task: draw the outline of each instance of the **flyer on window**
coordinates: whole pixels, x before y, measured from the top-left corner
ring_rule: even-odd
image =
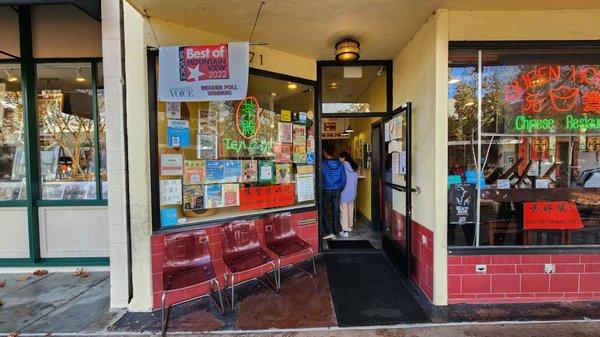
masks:
[[[309,135],[308,137],[307,135],[306,146],[306,152],[307,150],[306,159],[306,163],[312,165],[315,163],[315,145],[314,137],[313,135]]]
[[[314,174],[297,174],[296,179],[296,193],[298,202],[310,201],[315,199],[314,176]]]
[[[180,119],[181,117],[181,103],[179,102],[166,102],[166,117],[169,119]]]
[[[280,113],[280,118],[281,122],[291,122],[292,120],[292,112],[289,110],[281,110]]]
[[[296,145],[301,145],[306,146],[306,129],[305,125],[293,124],[293,144]]]
[[[199,159],[216,159],[218,154],[218,150],[217,146],[218,142],[218,136],[214,135],[204,135],[198,134],[197,157]]]
[[[293,155],[292,159],[293,163],[306,163],[307,160],[306,147],[305,145],[294,145],[293,148]]]
[[[283,143],[292,143],[292,123],[280,122],[278,124],[278,142]]]
[[[276,183],[279,184],[284,184],[289,183],[291,182],[292,166],[291,164],[276,164]]]
[[[292,163],[292,152],[293,152],[291,143],[274,143],[273,148],[275,155],[275,161],[278,163]]]
[[[168,146],[178,148],[185,148],[190,146],[190,133],[189,122],[184,120],[178,120],[170,119],[168,120],[167,137],[167,142]]]
[[[160,174],[163,176],[179,176],[183,175],[183,154],[160,154]]]
[[[272,182],[274,179],[274,162],[269,160],[260,160],[259,163],[259,182]]]
[[[239,204],[239,185],[237,184],[223,184],[222,187],[223,203],[223,207],[238,206]]]
[[[205,200],[205,206],[207,209],[223,207],[224,203],[222,192],[222,185],[216,184],[211,185],[205,185],[205,194],[204,192]]]
[[[217,135],[218,131],[217,127],[218,115],[215,110],[204,110],[200,109],[198,112],[198,133],[205,135]]]
[[[178,224],[178,218],[177,209],[175,208],[162,208],[160,211],[161,227],[170,227],[174,226]]]
[[[211,183],[221,183],[224,179],[224,172],[222,163],[218,160],[206,160],[205,163],[205,182],[210,184]]]
[[[228,183],[239,182],[241,178],[242,174],[242,160],[222,160],[223,170],[223,178],[222,183]]]
[[[200,160],[186,160],[184,166],[184,184],[189,185],[200,184],[204,183],[205,177],[205,168],[204,161]]]
[[[204,209],[204,190],[203,185],[187,185],[183,187],[183,210],[188,211],[200,210]]]
[[[247,183],[250,182],[256,182],[258,179],[258,172],[257,161],[255,160],[243,160],[242,163],[242,177],[241,182]]]
[[[181,179],[173,179],[171,180],[160,180],[160,205],[178,205],[182,203],[182,183]]]

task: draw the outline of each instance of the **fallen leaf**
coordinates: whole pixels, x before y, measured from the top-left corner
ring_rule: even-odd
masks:
[[[26,281],[30,279],[31,277],[31,275],[21,275],[16,278],[17,281]]]
[[[48,274],[48,270],[43,269],[39,269],[35,271],[34,271],[33,275],[37,276],[41,276],[46,275]]]
[[[20,332],[10,332],[12,333],[8,333],[7,337],[16,337],[20,335]]]
[[[44,336],[47,337],[52,335],[52,332],[46,332]]]
[[[4,287],[6,283],[6,280],[0,280],[0,287]]]
[[[77,268],[73,274],[71,275],[78,277],[85,278],[91,275],[90,274],[90,273],[83,270],[85,269],[82,268]]]

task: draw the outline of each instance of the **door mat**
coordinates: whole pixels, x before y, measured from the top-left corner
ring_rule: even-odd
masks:
[[[327,240],[328,247],[331,249],[374,249],[374,248],[371,243],[367,240],[329,240],[328,242]]]
[[[324,258],[336,314],[339,326],[344,327],[395,324],[403,323],[428,322],[428,317],[407,290],[398,275],[394,272],[382,253],[374,253],[370,254],[346,252],[347,253],[338,253],[324,254]]]

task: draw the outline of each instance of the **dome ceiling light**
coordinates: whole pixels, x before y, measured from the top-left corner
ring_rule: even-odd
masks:
[[[328,82],[326,86],[328,90],[332,91],[336,91],[342,89],[342,82],[340,79],[334,78]]]
[[[357,61],[360,57],[360,44],[356,41],[350,38],[345,38],[336,43],[335,48],[335,56],[337,61],[346,62]]]

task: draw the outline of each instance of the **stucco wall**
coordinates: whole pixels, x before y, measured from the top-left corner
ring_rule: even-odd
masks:
[[[422,27],[394,59],[393,80],[393,107],[396,108],[408,101],[412,102],[413,112],[412,121],[413,143],[412,150],[413,170],[412,174],[413,186],[420,187],[421,193],[413,195],[413,221],[432,231],[434,236],[434,278],[433,301],[437,304],[446,304],[446,241],[446,173],[447,151],[446,153],[447,129],[446,113],[447,107],[447,54],[448,42],[447,38],[448,18],[448,11],[437,11]],[[404,214],[404,198],[402,193],[394,193],[394,208]]]

